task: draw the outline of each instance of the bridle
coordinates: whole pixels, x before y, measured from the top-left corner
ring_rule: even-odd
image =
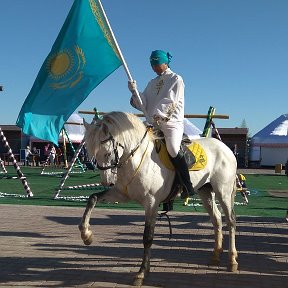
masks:
[[[107,139],[100,141],[100,144],[104,144],[110,141],[112,142],[113,147],[114,159],[109,166],[103,166],[99,165],[98,160],[97,163],[97,168],[100,170],[106,170],[115,168],[119,165],[120,159],[118,151],[118,146],[124,149],[124,146],[120,143],[115,141],[115,140],[111,133],[109,131],[109,136]]]
[[[125,160],[126,161],[120,162],[120,159],[117,147],[121,147],[123,150],[125,146],[115,140],[112,134],[109,131],[109,136],[107,139],[100,141],[100,144],[104,144],[108,142],[109,141],[111,141],[113,146],[114,159],[109,166],[102,166],[97,163],[97,168],[100,170],[106,170],[116,168],[120,168],[128,161],[130,157],[133,157],[135,153],[141,145],[147,135],[148,131],[148,129],[147,128],[144,134],[144,135],[140,141],[136,146],[136,147],[132,149]]]

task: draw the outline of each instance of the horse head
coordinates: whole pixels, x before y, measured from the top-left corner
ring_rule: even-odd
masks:
[[[122,156],[128,160],[140,146],[147,133],[146,127],[138,117],[129,113],[113,111],[104,115],[102,119],[98,119],[95,123],[89,124],[84,120],[84,126],[86,129],[85,136],[84,136],[89,157],[94,156],[97,162],[97,166],[100,171],[101,180],[104,186],[116,184],[117,176],[117,167],[121,167],[120,159]]]
[[[84,120],[84,126],[86,130],[84,136],[88,154],[89,158],[95,157],[99,171],[100,171],[101,183],[104,186],[109,186],[114,185],[117,179],[117,165],[122,154],[123,150],[118,142],[116,142],[109,129],[108,125],[101,120],[99,120],[95,123],[89,124]]]

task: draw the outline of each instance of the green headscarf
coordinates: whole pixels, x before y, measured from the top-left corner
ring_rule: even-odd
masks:
[[[166,52],[162,50],[156,50],[151,53],[150,60],[151,66],[158,65],[165,63],[169,65],[169,64],[171,60],[172,56],[169,52]]]

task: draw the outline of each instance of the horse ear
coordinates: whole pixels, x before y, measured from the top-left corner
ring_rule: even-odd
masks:
[[[109,131],[109,130],[108,126],[104,123],[102,125],[102,130],[105,135],[108,135]]]
[[[89,123],[86,122],[84,118],[83,119],[83,124],[86,130],[87,130],[88,126],[89,128]]]

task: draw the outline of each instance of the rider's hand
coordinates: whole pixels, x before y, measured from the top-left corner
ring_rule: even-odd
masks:
[[[128,84],[128,88],[132,93],[136,91],[137,91],[137,85],[136,80],[132,80],[130,81],[129,79]]]
[[[156,122],[162,122],[160,121],[164,122],[168,122],[169,120],[169,118],[167,117],[162,117],[158,115],[153,115],[153,120]]]

